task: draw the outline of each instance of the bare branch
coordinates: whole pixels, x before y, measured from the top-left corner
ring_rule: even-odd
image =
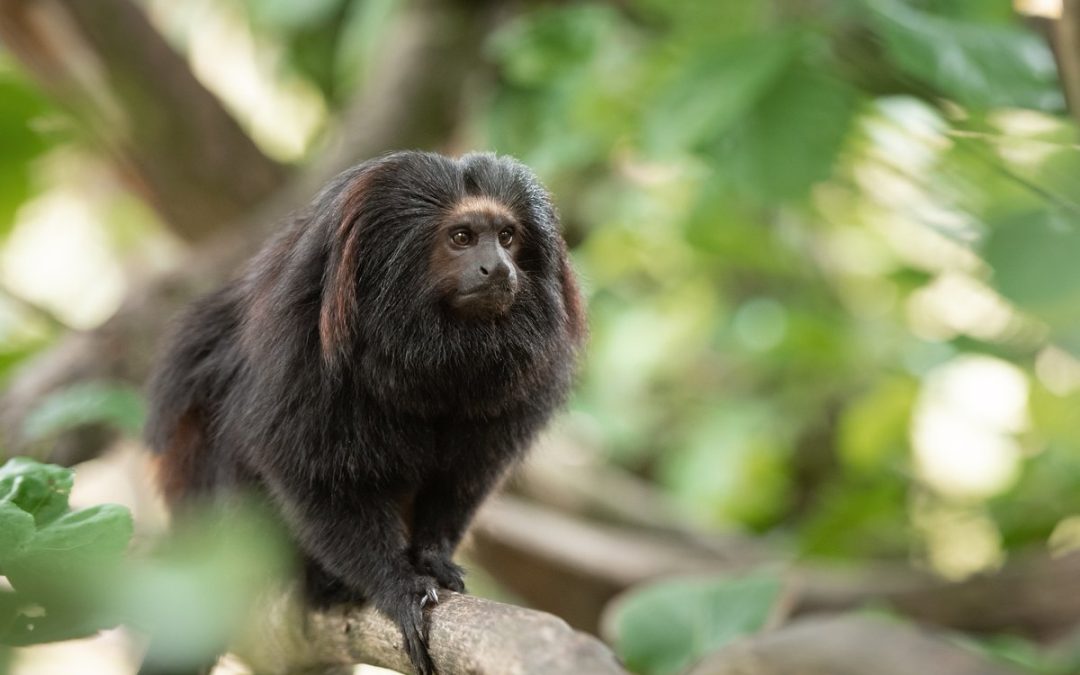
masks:
[[[612,675],[625,673],[609,649],[593,637],[572,630],[563,620],[548,614],[442,590],[439,603],[430,614],[429,650],[441,675],[561,675],[567,673],[588,673],[592,675]],[[348,607],[313,612],[300,619],[294,595],[290,593],[276,600],[264,614],[265,620],[254,628],[236,649],[237,654],[259,673],[281,674],[361,663],[376,665],[407,673],[412,672],[397,627],[384,616],[370,608]]]

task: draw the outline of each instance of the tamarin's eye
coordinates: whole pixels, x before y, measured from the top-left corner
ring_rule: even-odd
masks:
[[[499,233],[499,242],[502,246],[507,247],[512,243],[514,236],[514,231],[508,228],[503,230]]]
[[[451,241],[458,246],[467,246],[473,242],[473,234],[467,230],[456,230],[451,235]]]

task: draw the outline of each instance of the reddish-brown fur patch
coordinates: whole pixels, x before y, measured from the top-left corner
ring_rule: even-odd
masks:
[[[360,254],[359,232],[354,224],[366,198],[373,173],[369,171],[361,176],[350,186],[343,217],[336,230],[330,259],[327,264],[330,268],[323,291],[319,323],[320,341],[324,359],[331,360],[338,351],[349,342],[356,304],[354,284],[355,272]]]
[[[570,262],[569,255],[564,244],[562,244],[562,257],[561,282],[564,304],[568,319],[568,325],[571,336],[577,344],[583,343],[587,335],[587,324],[585,311],[581,295]]]
[[[155,464],[156,482],[169,507],[179,503],[192,487],[200,464],[205,461],[202,455],[205,442],[202,416],[196,408],[189,408],[180,417],[167,446]]]

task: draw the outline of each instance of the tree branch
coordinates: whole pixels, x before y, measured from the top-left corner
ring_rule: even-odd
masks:
[[[606,607],[614,596],[637,583],[670,575],[693,573],[738,574],[760,567],[760,549],[744,550],[735,542],[725,551],[681,538],[666,537],[660,533],[588,522],[504,496],[480,511],[473,532],[475,558],[494,578],[537,608],[557,614],[579,629],[597,633]],[[793,615],[843,611],[867,605],[884,605],[921,622],[978,633],[1017,632],[1038,639],[1053,639],[1080,621],[1080,551],[1052,558],[1038,555],[1014,561],[998,572],[953,583],[903,567],[877,566],[856,570],[793,563],[778,552],[772,558],[772,564],[786,566],[794,588]]]
[[[610,650],[595,638],[572,630],[564,621],[549,614],[441,590],[439,604],[430,612],[429,650],[441,675],[561,675],[567,673],[588,673],[592,675],[613,675],[625,673]],[[259,622],[234,650],[256,673],[283,674],[361,663],[376,665],[407,673],[412,672],[398,628],[383,615],[368,607],[345,607],[312,612],[301,618],[293,592],[274,600]]]
[[[247,212],[284,182],[285,169],[262,154],[214,96],[196,79],[181,56],[170,47],[131,0],[0,0],[0,38],[46,92],[70,111],[83,130],[108,153],[129,185],[162,214],[166,224],[182,239],[196,242]]]

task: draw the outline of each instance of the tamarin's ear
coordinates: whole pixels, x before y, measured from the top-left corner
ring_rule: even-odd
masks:
[[[360,224],[376,170],[370,169],[361,174],[345,188],[339,222],[329,224],[329,250],[324,269],[319,320],[320,344],[324,362],[331,366],[346,357],[349,345],[353,343],[359,311],[356,285],[360,253]]]

